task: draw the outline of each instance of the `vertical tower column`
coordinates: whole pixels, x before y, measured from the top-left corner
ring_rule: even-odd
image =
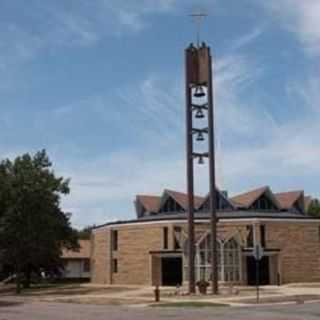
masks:
[[[194,179],[193,156],[193,134],[192,130],[193,126],[192,95],[192,89],[190,73],[189,67],[190,63],[190,48],[188,48],[185,53],[186,69],[186,128],[186,149],[187,153],[186,155],[187,161],[186,165],[187,171],[187,183],[188,205],[188,267],[189,289],[189,293],[195,293],[195,255],[194,232]]]
[[[211,236],[212,275],[212,293],[217,295],[218,291],[218,267],[217,240],[217,224],[216,207],[216,203],[215,162],[215,154],[214,131],[214,97],[213,93],[212,72],[212,59],[209,51],[208,66],[208,130],[209,157],[209,185],[210,200],[211,222],[211,230],[212,238]]]
[[[189,293],[195,293],[195,254],[194,231],[194,159],[197,158],[199,164],[204,164],[204,158],[209,158],[209,182],[211,225],[211,246],[212,250],[211,254],[212,274],[212,291],[214,294],[218,293],[217,251],[216,234],[216,226],[217,222],[216,215],[216,194],[215,181],[214,140],[214,121],[213,102],[212,79],[212,71],[210,49],[203,42],[200,47],[196,47],[192,44],[185,50],[186,72],[186,122],[187,178],[188,208],[188,261],[189,283]],[[206,134],[208,135],[208,143],[207,152],[195,152],[193,135],[197,136],[195,140],[202,143]],[[193,118],[195,112],[195,118],[201,119],[205,119],[207,114],[207,127],[201,128],[194,127]]]

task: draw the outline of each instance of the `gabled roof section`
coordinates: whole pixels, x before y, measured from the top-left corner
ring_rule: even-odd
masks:
[[[161,198],[159,196],[147,195],[137,195],[136,198],[136,200],[140,202],[140,204],[144,207],[147,212],[158,212]]]
[[[252,190],[248,192],[241,194],[235,196],[230,199],[235,206],[239,208],[242,208],[247,209],[254,204],[254,202],[260,198],[261,196],[265,194],[272,202],[276,208],[281,209],[281,207],[278,201],[268,186],[265,186],[260,188]]]
[[[218,195],[218,197],[222,198],[230,207],[227,209],[235,209],[235,206],[226,195],[217,188],[216,187],[216,191]],[[203,208],[209,200],[209,198],[210,194],[208,194],[203,200],[197,208],[197,209],[201,210],[201,208]],[[222,208],[219,208],[219,204],[217,202],[217,209],[220,209]]]
[[[251,206],[259,197],[267,191],[268,187],[269,186],[265,186],[263,187],[246,192],[235,196],[230,199],[237,207],[242,207],[247,208]]]
[[[188,197],[186,193],[184,193],[165,189],[167,190],[164,190],[163,198],[167,195],[171,197],[173,199],[185,210],[187,210],[188,206]],[[194,205],[196,209],[202,202],[203,202],[204,198],[199,196],[194,195]],[[162,200],[161,203],[162,205]]]
[[[299,191],[293,191],[278,193],[275,194],[276,199],[277,199],[281,206],[281,210],[282,209],[288,210],[291,209],[299,198],[303,197],[304,192],[301,190],[297,190]]]

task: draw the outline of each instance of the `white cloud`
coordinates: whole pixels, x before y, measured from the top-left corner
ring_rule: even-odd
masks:
[[[107,0],[85,1],[71,1],[67,3],[63,0],[54,2],[29,0],[28,6],[24,7],[23,16],[20,16],[14,5],[8,6],[14,13],[3,11],[0,15],[13,15],[14,18],[8,23],[5,19],[0,19],[0,37],[0,68],[10,68],[18,62],[27,61],[35,57],[43,51],[53,51],[63,48],[77,46],[89,46],[106,37],[115,36],[132,35],[142,30],[148,25],[147,21],[149,16],[153,15],[174,12],[177,0],[140,0],[124,1],[120,0],[116,1]]]
[[[113,153],[105,157],[98,159],[91,159],[86,166],[83,162],[77,165],[73,161],[73,168],[69,167],[62,171],[65,176],[72,176],[71,185],[72,194],[64,200],[64,206],[67,208],[75,208],[73,218],[74,223],[86,224],[83,221],[89,221],[92,223],[102,223],[108,220],[122,219],[134,217],[134,211],[133,204],[134,198],[137,193],[158,194],[165,188],[181,188],[184,184],[184,161],[174,155],[158,157],[150,151],[135,150],[133,151],[126,151],[119,153]],[[167,180],[170,176],[170,182]]]
[[[41,114],[36,120],[45,128],[62,123],[73,128],[80,116],[93,123],[103,122],[107,128],[112,126],[114,132],[109,133],[115,140],[118,133],[124,130],[136,139],[137,144],[110,152],[101,150],[105,156],[88,155],[81,147],[68,144],[68,153],[60,146],[52,146],[48,149],[53,158],[58,173],[71,178],[71,195],[64,200],[64,207],[74,212],[73,221],[77,226],[134,217],[133,200],[136,193],[159,193],[165,188],[185,190],[184,117],[183,79],[176,76],[165,77],[152,74],[139,83],[120,88],[113,96],[95,96],[63,106],[58,107],[48,115]],[[265,71],[259,62],[251,56],[234,52],[249,44],[260,36],[264,28],[258,28],[234,42],[229,55],[217,60],[215,67],[217,171],[218,185],[236,193],[252,186],[266,184],[280,188],[284,185],[295,188],[304,176],[320,177],[318,162],[320,155],[316,144],[320,133],[318,126],[320,118],[318,105],[320,88],[319,80],[315,76],[302,83],[292,81],[286,90],[288,96],[301,102],[300,118],[279,124],[252,88]],[[148,25],[148,15],[174,11],[177,1],[101,1],[86,3],[85,11],[75,10],[69,12],[58,7],[48,8],[45,16],[50,27],[37,34],[25,30],[23,26],[14,24],[0,32],[4,46],[0,48],[1,64],[12,59],[30,59],[42,50],[71,45],[89,45],[108,35],[121,35],[125,32],[138,32]],[[267,7],[284,20],[285,26],[297,34],[308,50],[317,52],[318,29],[309,27],[308,16],[316,27],[319,23],[312,17],[318,13],[317,3],[310,1],[311,8],[295,0],[295,6],[287,11],[289,1],[280,0]],[[197,191],[203,194],[208,190],[207,167],[197,169]],[[35,14],[43,14],[40,9]],[[99,13],[92,17],[91,12]],[[306,187],[299,184],[298,188]],[[319,191],[308,189],[315,193]]]
[[[106,156],[83,161],[74,161],[63,168],[64,175],[73,177],[71,185],[72,189],[72,196],[64,202],[67,207],[79,208],[74,216],[75,221],[84,221],[85,211],[99,207],[105,209],[105,216],[101,215],[101,210],[93,209],[91,222],[101,223],[114,217],[123,218],[135,216],[132,201],[137,193],[158,194],[165,188],[181,190],[185,190],[185,160],[184,105],[182,84],[183,79],[169,79],[153,75],[141,82],[126,88],[121,88],[115,93],[118,100],[117,109],[107,111],[107,118],[130,131],[131,126],[136,127],[142,138],[141,142],[120,152],[112,153]],[[216,82],[217,97],[216,101],[217,119],[216,123],[219,145],[217,152],[218,179],[220,185],[224,178],[222,172],[229,171],[225,164],[225,159],[221,154],[224,150],[224,137],[226,133],[230,136],[235,135],[253,135],[260,126],[260,120],[255,112],[249,112],[251,107],[243,103],[239,104],[238,95],[242,94],[252,82],[260,76],[260,67],[249,61],[247,57],[239,55],[230,55],[216,63]],[[198,193],[205,194],[208,189],[208,183],[207,166],[196,168],[196,189]],[[83,108],[87,110],[87,103],[90,107],[91,112],[97,109],[94,99],[89,99],[83,102]],[[99,117],[103,119],[106,110],[103,106]],[[116,113],[121,114],[125,109],[127,121]],[[65,113],[65,108],[59,108],[59,112]],[[107,97],[101,97],[102,101],[106,101]],[[239,177],[241,170],[235,175]],[[101,106],[107,103],[100,102]]]
[[[217,118],[216,125],[222,140],[231,135],[237,134],[246,135],[253,135],[261,126],[261,120],[258,115],[264,110],[262,106],[257,107],[250,102],[250,96],[243,100],[243,94],[248,92],[248,90],[263,73],[263,68],[254,59],[244,55],[230,54],[217,61],[214,69],[215,77],[216,108]]]
[[[109,1],[103,3],[109,9],[114,12],[117,17],[119,23],[124,26],[130,28],[134,31],[139,31],[145,27],[146,25],[145,19],[147,15],[158,13],[167,13],[174,10],[177,2],[176,0],[156,0],[158,1],[150,0],[139,0],[127,2],[129,1],[107,2]]]
[[[91,155],[78,144],[75,149],[71,141],[63,141],[68,145],[48,147],[48,150],[53,159],[57,173],[71,178],[71,194],[63,202],[64,207],[74,212],[72,221],[78,226],[134,217],[133,199],[137,193],[159,194],[164,188],[185,190],[185,149],[183,79],[178,77],[170,78],[153,74],[143,80],[112,93],[113,97],[105,96],[95,96],[57,108],[49,114],[38,119],[46,128],[52,124],[56,131],[58,122],[72,127],[84,118],[88,121],[100,121],[113,130],[111,134],[116,143],[117,133],[124,130],[130,136],[134,136],[136,143],[131,145],[118,146],[117,151],[100,150],[99,155]],[[317,139],[320,134],[318,125],[320,118],[318,105],[320,83],[316,76],[310,77],[305,81],[293,81],[288,85],[286,93],[292,101],[298,101],[300,116],[281,123],[274,120],[274,116],[252,88],[263,74],[264,70],[258,61],[246,55],[233,53],[218,60],[215,65],[217,172],[218,185],[233,192],[239,192],[258,185],[269,184],[277,189],[304,188],[316,195],[318,190],[308,185],[304,185],[305,177],[320,178],[318,161],[320,157]],[[203,166],[196,171],[196,193],[205,194],[208,190],[207,167]]]
[[[269,10],[272,15],[278,18],[279,21],[290,31],[297,35],[302,44],[309,53],[319,55],[320,53],[320,2],[317,0],[271,0],[263,2],[263,6]]]
[[[315,88],[320,88],[320,81],[315,77],[310,77],[305,83],[293,85],[289,93],[294,100],[298,100],[300,109],[297,113],[299,115],[293,120],[287,121],[280,125],[269,127],[268,132],[269,139],[259,145],[247,146],[241,145],[226,152],[223,154],[224,164],[228,169],[226,173],[228,184],[232,190],[239,192],[239,187],[243,185],[241,179],[248,179],[248,184],[266,184],[270,183],[277,188],[283,187],[305,189],[319,197],[319,190],[313,187],[320,176],[320,169],[319,165],[320,153],[318,138],[320,134],[320,129],[318,125],[320,118],[320,110],[318,107],[318,96],[314,94]],[[259,130],[256,130],[257,139],[261,138]],[[263,122],[267,120],[261,113],[260,117]],[[307,185],[302,184],[307,181]]]
[[[256,27],[251,31],[241,36],[235,40],[233,42],[231,46],[231,50],[238,50],[243,48],[249,45],[253,42],[258,38],[260,37],[264,30],[264,27],[260,26],[261,27]]]
[[[291,176],[297,176],[298,180],[288,184],[289,188],[304,188],[304,185],[295,185],[303,175],[320,175],[317,162],[320,154],[314,147],[315,137],[319,136],[318,121],[320,117],[317,107],[317,90],[319,83],[315,77],[305,82],[303,87],[300,83],[292,83],[288,88],[287,94],[295,100],[299,99],[303,107],[302,116],[297,119],[279,125],[263,103],[256,105],[250,100],[254,94],[251,89],[253,84],[264,73],[259,63],[248,56],[231,54],[217,61],[215,69],[216,111],[217,178],[219,186],[235,192],[258,185],[270,184],[277,188],[282,188],[281,180],[289,181]],[[120,152],[110,154],[105,157],[90,159],[65,169],[69,176],[73,177],[72,186],[73,194],[66,203],[67,206],[83,208],[74,215],[83,222],[84,211],[94,207],[95,215],[91,222],[101,223],[110,219],[134,217],[133,200],[136,193],[158,194],[165,188],[185,190],[184,125],[184,102],[179,92],[183,92],[178,83],[183,80],[170,80],[152,75],[139,84],[119,90],[120,103],[117,108],[128,110],[127,118],[129,123],[123,122],[123,118],[112,115],[113,121],[118,121],[123,126],[131,125],[137,127],[142,137],[141,143]],[[196,171],[196,191],[204,195],[208,190],[207,167],[203,166]],[[108,115],[110,119],[110,109]]]

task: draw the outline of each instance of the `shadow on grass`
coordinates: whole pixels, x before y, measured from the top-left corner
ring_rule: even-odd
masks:
[[[260,298],[260,303],[285,303],[289,302],[304,303],[305,301],[320,300],[320,295],[304,294],[306,295],[293,295],[289,296],[269,297],[264,297]],[[254,304],[256,303],[256,299],[243,299],[241,300],[236,301],[245,304]]]
[[[147,300],[139,300],[132,298],[134,299],[128,299],[106,298],[103,297],[101,298],[96,297],[91,299],[92,298],[72,298],[72,297],[68,299],[58,299],[60,298],[55,299],[55,302],[62,303],[81,304],[86,305],[84,304],[97,305],[103,305],[118,306],[139,305],[147,305],[151,303],[153,301]]]
[[[24,303],[22,302],[18,302],[14,301],[16,302],[10,301],[0,301],[0,308],[3,307],[8,307],[12,306],[21,305]]]
[[[73,284],[65,284],[57,283],[55,284],[39,284],[33,285],[29,288],[22,289],[21,296],[40,296],[44,295],[49,296],[74,295],[86,295],[91,293],[96,294],[118,293],[120,292],[133,290],[135,288],[112,287],[108,288],[82,287],[79,283]],[[8,287],[4,287],[0,288],[0,295],[7,296],[16,295],[15,286],[12,285]]]
[[[187,307],[194,308],[213,307],[227,307],[230,305],[226,304],[213,303],[207,302],[201,302],[197,301],[191,302],[193,301],[189,302],[175,302],[152,304],[151,307],[167,307],[178,308],[182,307],[183,308]]]

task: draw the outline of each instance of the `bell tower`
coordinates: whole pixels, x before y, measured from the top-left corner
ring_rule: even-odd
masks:
[[[211,219],[210,227],[211,231],[211,257],[212,273],[211,277],[212,283],[212,294],[218,294],[217,250],[216,235],[217,235],[216,198],[215,194],[216,190],[215,185],[215,161],[214,138],[214,119],[212,75],[212,58],[209,47],[205,43],[199,44],[199,37],[197,37],[197,45],[191,44],[185,51],[185,64],[186,84],[185,88],[186,100],[186,135],[187,179],[188,209],[188,265],[189,293],[195,293],[195,252],[194,209],[194,172],[195,160],[198,160],[198,164],[204,164],[208,158],[209,176],[210,215]],[[197,120],[202,119],[201,123],[205,123],[205,125],[200,127],[196,125]]]

